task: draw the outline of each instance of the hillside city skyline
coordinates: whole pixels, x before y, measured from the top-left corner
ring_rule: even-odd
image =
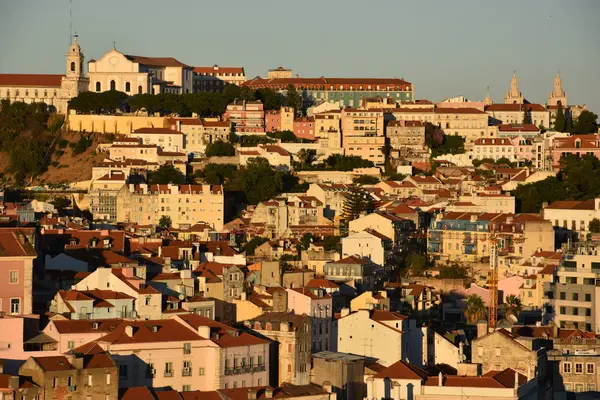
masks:
[[[324,14],[336,12],[333,3],[308,3],[300,10],[265,2],[249,7],[243,3],[227,2],[236,12],[226,12],[225,5],[209,4],[205,9],[195,2],[181,1],[180,6],[191,11],[181,16],[183,23],[159,22],[166,33],[155,36],[139,18],[141,12],[150,24],[158,23],[151,11],[156,3],[144,2],[147,6],[141,11],[134,1],[119,5],[120,13],[110,13],[110,1],[105,8],[91,1],[75,1],[72,7],[73,31],[78,34],[87,59],[99,57],[114,46],[128,54],[141,54],[158,57],[174,57],[190,65],[244,66],[248,77],[265,76],[268,69],[283,66],[305,77],[333,76],[346,77],[398,77],[414,83],[416,97],[437,101],[461,95],[475,101],[484,99],[488,85],[494,102],[501,101],[515,69],[519,78],[521,90],[531,103],[542,103],[551,90],[554,77],[559,69],[566,89],[577,104],[585,104],[591,109],[600,109],[600,101],[595,94],[600,92],[600,80],[592,78],[600,66],[600,54],[593,50],[592,38],[600,34],[599,27],[590,19],[600,11],[600,5],[593,1],[581,1],[576,8],[564,2],[515,2],[498,5],[481,16],[477,1],[461,1],[451,4],[437,3],[436,7],[445,19],[428,14],[428,6],[393,2],[379,2],[371,6],[349,2],[345,18],[371,34],[352,37],[332,35],[318,23],[307,31],[299,28],[301,21],[309,16],[303,12],[318,4]],[[62,73],[62,58],[69,34],[69,3],[65,0],[58,3],[8,2],[0,16],[0,48],[11,48],[11,57],[0,58],[0,73]],[[395,12],[412,16],[401,23],[409,32],[376,23],[378,16]],[[200,24],[192,22],[192,15],[228,15],[233,25],[224,31],[214,18]],[[266,26],[253,23],[264,15],[278,30],[285,29],[294,39],[284,40],[285,35],[270,35]],[[42,46],[25,26],[43,26],[49,41]],[[360,52],[357,60],[351,43],[356,43],[357,49],[373,46],[376,57]],[[535,33],[523,38],[509,27],[523,26],[525,31]],[[17,48],[9,42],[15,34],[22,40]],[[251,40],[238,40],[245,32],[250,33]],[[511,5],[519,4],[520,13],[513,13]],[[424,30],[416,15],[428,22]],[[219,33],[217,42],[208,40],[215,32]],[[35,58],[41,55],[45,61],[41,65]],[[116,21],[111,26],[101,23],[110,20]],[[35,3],[35,12],[26,12]],[[147,35],[153,36],[153,41],[144,40]],[[282,23],[288,19],[293,20],[291,24]]]

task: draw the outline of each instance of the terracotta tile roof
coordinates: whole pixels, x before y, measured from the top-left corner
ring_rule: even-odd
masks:
[[[0,74],[0,86],[34,87],[45,87],[60,88],[62,79],[66,75],[52,74]]]
[[[130,55],[123,55],[129,60],[135,62],[142,65],[152,66],[167,67],[174,67],[193,68],[188,65],[182,63],[174,58],[170,57],[150,57]]]
[[[147,386],[140,386],[138,387],[133,387],[119,390],[119,400],[156,400],[150,390]]]
[[[6,228],[4,229],[0,229],[0,257],[36,257],[37,255],[31,244],[25,235],[21,233],[19,228]]]
[[[595,202],[593,198],[589,200],[581,201],[556,201],[550,204],[545,208],[549,209],[553,209],[576,210],[595,210]]]
[[[429,184],[442,184],[442,182],[438,179],[436,177],[432,176],[415,175],[408,178],[418,183]]]
[[[366,232],[382,240],[390,240],[392,239],[382,234],[375,230],[371,229],[365,229],[365,233]]]
[[[182,132],[168,128],[156,127],[145,127],[143,128],[139,128],[133,131],[134,135],[135,133],[150,134],[165,134],[180,135],[184,135]]]
[[[308,290],[305,288],[293,288],[289,290],[291,290],[301,294],[308,297],[312,300],[327,299],[332,297],[327,293],[320,297],[313,292],[312,290]]]
[[[157,400],[181,400],[182,398],[181,394],[175,390],[170,389],[172,390],[164,390],[154,391],[154,395],[156,396]]]
[[[47,356],[43,357],[34,357],[35,361],[41,366],[41,368],[47,372],[50,371],[60,371],[73,370],[75,369],[69,362],[65,356]]]
[[[354,256],[350,256],[339,260],[331,262],[331,263],[336,264],[368,264],[369,262],[370,261]]]
[[[421,380],[428,377],[429,374],[423,369],[407,362],[400,360],[381,371],[374,375],[374,378],[379,378],[383,379],[387,378],[394,379],[402,379]]]
[[[550,265],[547,265],[537,272],[537,274],[542,275],[553,275],[556,270],[558,266],[549,264]]]
[[[36,387],[38,386],[32,382],[24,377],[0,373],[0,394],[5,389],[13,389],[11,386],[11,378],[17,377],[19,382],[18,389],[24,389]],[[12,394],[6,397],[12,398]]]
[[[240,74],[244,75],[245,73],[243,67],[224,67],[215,65],[213,66],[203,66],[195,67],[193,71],[194,73],[207,74],[214,73],[215,75],[219,74],[219,75],[223,74],[232,73]]]
[[[53,323],[57,331],[61,334],[79,334],[97,332],[105,333],[112,332],[124,321],[120,319],[102,319],[100,320],[54,320],[50,323]]]
[[[485,114],[485,112],[474,108],[446,108],[438,107],[434,110],[436,114]]]
[[[327,279],[321,279],[313,278],[304,286],[307,288],[329,288],[334,289],[339,288],[339,285]]]
[[[218,334],[218,338],[213,337],[208,338],[221,347],[227,348],[230,347],[240,347],[270,343],[269,340],[263,339],[238,330],[230,326],[218,322],[203,316],[196,314],[187,314],[177,317],[184,321],[191,327],[196,330],[203,325],[211,328],[211,334],[216,331]]]
[[[398,321],[407,319],[408,317],[402,314],[396,312],[380,310],[373,310],[372,309],[370,318],[375,321],[381,322],[382,321]]]
[[[510,132],[538,132],[541,130],[534,124],[500,124],[498,127],[499,131]]]
[[[290,153],[286,150],[280,146],[276,145],[260,145],[258,146],[270,153],[276,153],[282,156],[290,156]]]
[[[128,321],[122,322],[115,330],[99,339],[99,342],[114,344],[158,343],[162,342],[185,341],[195,341],[203,339],[197,333],[186,328],[176,321],[169,319],[164,320]],[[132,336],[128,336],[126,332],[126,327],[133,327],[133,332]]]
[[[523,107],[527,107],[526,108],[528,112],[537,112],[548,111],[542,105],[538,104],[492,104],[488,106],[484,109],[488,112],[523,112]]]

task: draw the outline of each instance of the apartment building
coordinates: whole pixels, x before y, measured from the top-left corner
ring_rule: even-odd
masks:
[[[139,224],[150,224],[157,225],[162,216],[169,216],[172,222],[172,226],[181,228],[188,227],[200,222],[204,222],[216,230],[222,230],[224,221],[225,196],[222,185],[151,185],[143,184],[135,185],[131,184],[123,187],[117,195],[117,222],[131,222]]]
[[[570,230],[578,236],[581,240],[585,239],[589,231],[589,224],[595,218],[600,219],[600,196],[596,198],[582,201],[556,201],[548,205],[544,206],[542,212],[544,219],[548,220],[553,226]]]
[[[279,110],[269,110],[265,112],[265,128],[266,132],[285,131],[290,131],[294,132],[295,110],[291,107],[286,107],[282,106]]]
[[[465,148],[470,148],[477,139],[484,138],[489,136],[488,121],[488,115],[484,112],[480,110],[472,108],[442,108],[438,107],[434,111],[435,118],[434,123],[440,127],[446,135],[453,135],[462,137],[465,143]]]
[[[541,132],[540,128],[534,124],[520,123],[522,124],[500,124],[498,127],[498,138],[512,138],[520,136],[521,137],[531,139],[535,138],[539,136]]]
[[[420,121],[413,121],[393,120],[388,123],[386,129],[386,134],[392,154],[393,158],[400,158],[414,154],[422,154],[427,152],[425,144],[425,125]]]
[[[283,73],[285,77],[278,75],[274,77],[250,79],[243,85],[254,90],[262,88],[268,88],[279,92],[285,95],[290,85],[307,97],[311,103],[317,103],[325,102],[337,104],[342,108],[349,107],[360,107],[366,98],[383,97],[388,97],[399,103],[409,102],[413,101],[413,84],[404,80],[396,78],[328,78],[324,77],[314,78],[291,77],[291,71],[276,71]]]
[[[59,290],[52,301],[49,307],[50,312],[67,316],[70,320],[89,319],[104,319],[133,318],[137,317],[134,305],[134,297],[126,294],[109,290],[84,290],[80,291],[76,290]]]
[[[376,165],[383,165],[385,162],[384,150],[386,141],[385,137],[381,136],[344,136],[343,141],[344,154],[347,156],[354,156],[362,158],[362,159],[371,161]]]
[[[293,312],[294,314],[301,315],[305,314],[312,318],[312,343],[311,348],[313,352],[326,351],[330,349],[332,336],[331,335],[331,327],[333,315],[333,302],[332,297],[324,288],[315,288],[301,287],[299,288],[290,288],[286,289],[287,295],[287,311]]]
[[[543,300],[547,307],[545,311],[548,315],[553,317],[555,324],[562,328],[571,328],[600,333],[600,307],[597,306],[600,298],[600,245],[598,241],[584,242],[568,250],[564,255],[550,282],[544,282],[544,296]]]
[[[524,124],[524,114],[527,112],[528,122],[536,126],[550,127],[550,118],[548,110],[542,104],[493,104],[486,106],[485,113],[489,114],[491,124]]]
[[[181,131],[165,128],[140,128],[133,131],[130,136],[136,138],[140,138],[142,145],[154,145],[160,147],[161,150],[168,152],[180,152],[185,150],[185,136]]]
[[[170,130],[174,130],[179,131],[185,134],[185,149],[187,153],[201,154],[205,152],[206,146],[217,141],[227,142],[233,125],[228,121],[213,120],[197,118],[170,118],[167,120]]]
[[[243,84],[246,80],[245,72],[243,67],[232,67],[215,65],[211,66],[204,66],[194,67],[193,72],[193,93],[206,92],[222,92],[227,84],[231,84],[239,86]]]
[[[265,134],[265,117],[264,106],[261,101],[257,100],[258,101],[237,101],[228,105],[224,116],[226,120],[231,122],[236,133],[240,135],[249,134]]]
[[[271,381],[280,384],[284,382],[292,383],[298,385],[310,383],[312,333],[312,319],[306,315],[297,315],[293,313],[281,312],[272,312],[263,314],[243,323],[246,327],[276,342],[276,351],[271,352],[270,365],[278,367],[271,377]]]
[[[0,228],[0,311],[6,314],[17,315],[26,315],[32,313],[33,297],[32,299],[33,261],[38,257],[34,247],[35,230],[26,228]]]
[[[385,131],[383,110],[379,109],[371,109],[345,108],[341,114],[342,136],[342,143],[344,150],[346,156],[357,156],[367,160],[371,161],[376,165],[382,165],[385,161],[384,151],[385,141],[384,133]]]
[[[554,146],[551,150],[552,162],[552,167],[556,170],[560,169],[561,165],[561,158],[570,155],[574,155],[578,157],[586,155],[591,155],[599,159],[600,159],[600,134],[591,135],[574,135],[562,138],[555,138],[553,142]]]
[[[315,136],[318,138],[323,138],[327,139],[327,148],[334,149],[341,148],[341,113],[338,109],[337,111],[320,113],[314,115],[315,123]]]
[[[534,254],[537,250],[554,251],[554,232],[551,223],[534,214],[509,214],[487,213],[457,212],[449,212],[444,214],[439,214],[431,223],[428,233],[427,245],[429,253],[433,255],[436,260],[453,260],[471,262],[480,262],[485,257],[490,257],[491,238],[495,238],[499,256],[500,265],[515,263]]]
[[[105,352],[98,346],[91,345],[87,348],[85,354],[52,356],[42,356],[30,357],[19,369],[19,375],[27,377],[40,388],[39,395],[40,400],[47,400],[61,398],[69,398],[77,400],[83,400],[93,398],[113,399],[118,397],[119,378],[116,365],[111,355]]]
[[[515,147],[512,141],[507,138],[482,138],[474,140],[472,154],[472,159],[475,160],[489,159],[496,160],[503,158],[505,158],[512,162],[516,161]]]

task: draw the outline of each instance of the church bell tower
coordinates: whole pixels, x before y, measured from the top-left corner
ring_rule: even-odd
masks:
[[[62,78],[61,87],[61,99],[63,104],[59,107],[66,111],[66,106],[69,100],[75,97],[82,92],[89,90],[89,79],[86,75],[84,69],[84,56],[78,43],[78,36],[73,34],[72,42],[66,55],[66,75]]]

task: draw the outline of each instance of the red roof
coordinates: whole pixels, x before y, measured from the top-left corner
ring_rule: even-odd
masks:
[[[333,262],[331,263],[338,264],[368,264],[369,262],[368,260],[362,259],[355,256],[350,256]]]
[[[435,113],[438,114],[485,114],[485,112],[474,108],[445,108],[439,107],[435,109]]]
[[[216,76],[224,74],[229,74],[233,73],[245,75],[243,67],[223,67],[216,65],[213,66],[205,66],[195,67],[193,71],[194,73],[207,74],[214,73]]]
[[[552,203],[545,208],[549,209],[553,209],[576,210],[595,210],[595,202],[594,198],[589,200],[581,201],[556,201]]]
[[[129,60],[135,62],[142,65],[152,66],[167,67],[174,67],[193,68],[188,65],[182,63],[174,58],[170,57],[151,57],[128,55],[124,56]]]
[[[22,230],[18,228],[2,228],[0,231],[0,257],[36,257],[37,254],[30,243],[25,234],[27,230]]]
[[[331,289],[339,288],[339,285],[327,279],[321,279],[313,278],[304,286],[307,288],[333,288]]]
[[[538,132],[541,130],[534,124],[502,124],[498,126],[499,130],[499,131],[512,132],[521,132],[525,131],[530,132]]]
[[[408,317],[402,314],[396,312],[380,310],[373,310],[370,318],[374,320],[379,322],[384,321],[391,321],[404,320],[408,318]]]
[[[146,128],[140,128],[136,129],[133,133],[154,134],[167,134],[180,135],[184,135],[183,133],[179,131],[166,128],[156,127],[158,128],[144,127]]]
[[[62,371],[71,370],[75,369],[69,362],[65,356],[47,356],[45,357],[34,357],[35,361],[46,371]]]
[[[122,323],[112,332],[97,340],[101,342],[113,344],[127,344],[150,343],[181,341],[195,341],[204,339],[195,332],[183,326],[179,322],[169,319],[165,320],[127,321]],[[126,332],[126,327],[133,327],[133,332],[131,337]]]
[[[426,371],[421,368],[409,363],[405,361],[400,360],[376,374],[373,378],[379,378],[386,379],[384,378],[397,379],[405,379],[420,380],[425,378],[429,375]]]
[[[49,87],[58,88],[61,86],[61,82],[64,75],[54,74],[0,74],[0,86],[36,87]]]
[[[118,327],[122,322],[124,320],[118,319],[104,319],[100,320],[54,320],[50,322],[54,325],[57,331],[61,334],[79,334],[95,332],[107,333],[112,331]]]

